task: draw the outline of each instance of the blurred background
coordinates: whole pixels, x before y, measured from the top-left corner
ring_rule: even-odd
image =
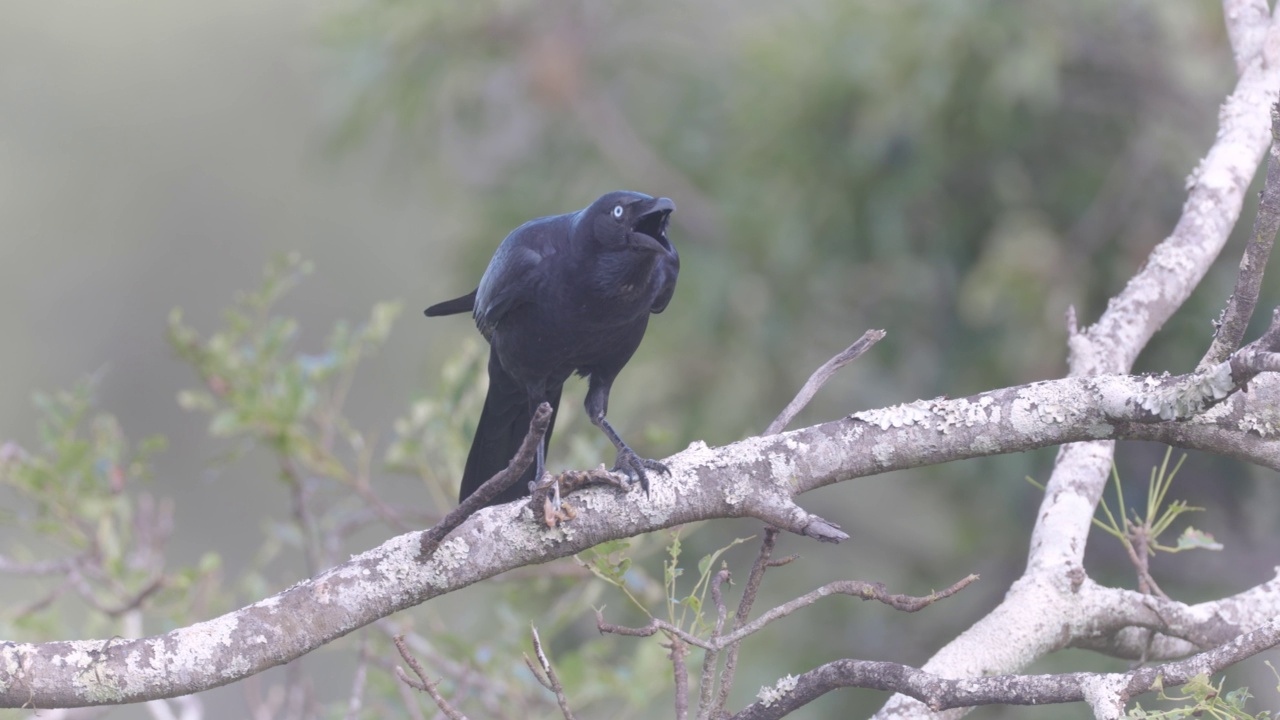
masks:
[[[421,307],[472,290],[501,237],[527,218],[576,210],[606,191],[624,187],[676,200],[671,236],[682,256],[680,287],[613,390],[609,419],[641,454],[660,458],[698,440],[721,445],[762,430],[814,368],[872,326],[889,337],[831,382],[796,423],[798,427],[873,407],[941,395],[958,396],[1065,374],[1065,311],[1073,304],[1082,324],[1092,322],[1178,218],[1186,177],[1214,138],[1217,108],[1236,80],[1218,2],[849,2],[841,0],[663,2],[486,0],[456,4],[379,0],[186,3],[41,1],[0,6],[0,442],[37,443],[31,395],[96,376],[98,405],[116,415],[129,436],[167,435],[150,490],[177,502],[170,561],[182,565],[215,550],[231,578],[247,566],[289,501],[270,460],[251,451],[231,463],[213,463],[228,448],[207,435],[208,418],[180,409],[175,397],[199,379],[165,341],[166,316],[178,306],[193,327],[210,333],[237,290],[255,287],[272,255],[297,250],[316,270],[279,308],[300,320],[299,349],[320,345],[335,321],[364,319],[376,301],[402,301],[405,310],[381,351],[358,371],[345,411],[383,450],[412,402],[440,393],[442,367],[480,353],[480,339],[466,318],[423,319]],[[860,479],[804,496],[802,503],[848,530],[853,540],[833,548],[784,537],[779,550],[803,559],[766,579],[762,608],[837,578],[885,581],[893,591],[923,594],[978,571],[983,581],[945,604],[914,616],[828,599],[747,645],[733,705],[741,708],[761,685],[839,656],[918,663],[997,603],[1021,569],[1035,510],[1054,455],[1048,450]],[[1191,453],[1171,494],[1208,509],[1192,521],[1225,543],[1226,551],[1156,558],[1154,575],[1174,598],[1194,601],[1227,595],[1271,578],[1280,546],[1274,473]],[[1243,236],[1240,228],[1219,264],[1139,360],[1139,370],[1185,372],[1200,358],[1233,281]],[[518,633],[552,605],[563,587],[550,581],[511,606],[497,582],[407,612],[449,620],[474,645],[453,651],[460,661],[510,627]],[[579,410],[586,383],[570,384],[550,456],[552,468],[613,460]],[[357,644],[340,641],[314,669],[322,702],[344,699]],[[1136,586],[1119,542],[1095,536],[1088,563],[1098,581]],[[872,712],[884,694],[849,690],[820,700],[797,717],[852,717]],[[760,529],[743,520],[686,531],[685,552],[693,559]],[[1163,447],[1121,444],[1116,461],[1136,501]],[[621,708],[602,700],[586,716],[668,717],[670,686]],[[429,503],[419,480],[374,468],[375,488],[402,503]],[[1035,671],[1124,667],[1071,651],[1043,661]],[[977,711],[974,717],[1087,717],[1077,708]],[[246,691],[236,685],[206,694],[209,706],[242,713]],[[306,575],[302,562],[279,566],[272,593]],[[1280,705],[1266,670],[1252,681],[1266,708]],[[755,544],[726,552],[731,568],[745,577]],[[564,634],[594,635],[585,603]],[[465,437],[439,475],[456,477]],[[593,600],[626,613],[623,600],[605,592]],[[140,708],[118,708],[109,717],[145,717]],[[660,554],[642,561],[661,579]],[[1271,282],[1261,307],[1280,301]],[[390,535],[369,534],[359,551]]]

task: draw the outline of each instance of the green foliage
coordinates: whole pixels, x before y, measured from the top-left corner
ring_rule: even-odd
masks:
[[[221,562],[217,553],[208,553],[193,567],[166,569],[162,545],[170,530],[172,505],[157,501],[143,489],[152,478],[151,458],[165,447],[165,439],[156,435],[131,444],[114,415],[93,412],[93,381],[85,380],[69,391],[35,394],[39,447],[30,452],[10,442],[0,449],[0,487],[13,495],[0,522],[18,531],[13,545],[0,554],[0,569],[13,573],[50,577],[46,595],[28,605],[0,612],[0,635],[7,637],[39,636],[55,626],[65,627],[84,612],[56,602],[64,596],[77,597],[91,611],[84,629],[87,633],[113,627],[114,619],[145,603],[150,613],[177,623],[193,608],[212,601]]]
[[[383,456],[387,470],[419,476],[432,493],[437,506],[444,507],[453,502],[454,483],[461,475],[467,451],[487,388],[487,349],[473,337],[462,344],[458,351],[444,364],[438,389],[433,395],[414,401],[406,415],[396,420],[393,426],[394,436]]]
[[[1139,573],[1145,573],[1145,556],[1153,556],[1157,551],[1175,553],[1190,549],[1223,550],[1222,544],[1215,541],[1212,535],[1191,526],[1186,526],[1173,546],[1159,541],[1181,514],[1203,510],[1180,500],[1165,502],[1167,493],[1186,456],[1182,456],[1173,467],[1168,467],[1173,448],[1167,448],[1163,459],[1159,466],[1152,467],[1149,479],[1146,505],[1141,513],[1135,508],[1126,508],[1123,490],[1118,470],[1113,463],[1112,476],[1118,510],[1113,512],[1104,496],[1100,501],[1100,507],[1106,517],[1105,521],[1095,517],[1092,521],[1094,525],[1121,541],[1131,558],[1142,563]],[[1045,487],[1028,476],[1027,481],[1043,491]]]
[[[753,538],[736,538],[728,544],[702,556],[697,563],[697,571],[692,587],[686,592],[681,589],[681,581],[687,569],[681,565],[683,526],[671,531],[663,563],[662,602],[665,607],[667,623],[696,636],[708,638],[714,630],[716,607],[707,608],[707,595],[717,573],[716,565],[726,551]],[[598,577],[621,591],[634,607],[647,617],[654,617],[649,605],[632,592],[636,574],[629,551],[632,541],[611,541],[592,548],[583,564]],[[638,647],[636,663],[660,645],[656,643],[633,643]],[[661,668],[655,667],[653,672],[668,676],[671,666],[665,651],[660,662]]]
[[[301,354],[294,349],[299,329],[295,319],[270,314],[274,304],[312,270],[296,253],[277,258],[268,266],[261,289],[240,295],[236,304],[225,313],[225,329],[205,339],[184,323],[180,308],[170,312],[169,338],[178,355],[195,368],[206,387],[180,392],[179,403],[185,409],[209,413],[209,434],[220,437],[246,437],[266,445],[279,456],[288,476],[300,472],[314,473],[352,483],[356,477],[334,453],[334,437],[341,437],[356,454],[366,452],[367,440],[339,414],[359,362],[384,343],[401,308],[397,303],[376,304],[368,321],[354,329],[339,321],[319,354]]]
[[[736,538],[727,545],[699,558],[693,587],[685,594],[680,589],[680,580],[685,576],[685,569],[681,564],[683,526],[672,530],[663,563],[663,578],[662,585],[667,621],[696,635],[708,635],[714,623],[708,623],[705,612],[705,601],[714,575],[713,568],[724,552],[753,538]],[[589,550],[583,564],[598,577],[621,591],[636,608],[652,618],[648,604],[635,596],[629,587],[634,584],[632,553],[628,552],[637,539],[608,541]]]
[[[1180,707],[1166,710],[1145,710],[1139,702],[1125,717],[1135,720],[1189,720],[1193,718],[1212,718],[1216,720],[1270,720],[1275,716],[1269,710],[1254,714],[1246,710],[1247,701],[1253,697],[1245,686],[1223,694],[1224,677],[1215,686],[1208,675],[1200,674],[1181,687],[1181,694],[1172,694],[1158,684],[1160,700],[1186,704]]]
[[[1139,537],[1143,538],[1147,554],[1154,555],[1156,551],[1174,553],[1189,549],[1221,550],[1223,546],[1215,541],[1212,536],[1188,525],[1174,546],[1161,544],[1159,539],[1179,516],[1188,512],[1202,511],[1202,508],[1189,506],[1185,501],[1175,500],[1165,505],[1165,496],[1186,456],[1182,456],[1172,470],[1167,466],[1173,449],[1168,447],[1163,460],[1158,468],[1152,467],[1149,481],[1146,508],[1142,514],[1131,508],[1126,514],[1123,494],[1117,469],[1112,466],[1112,476],[1122,523],[1118,521],[1107,504],[1105,497],[1100,500],[1100,506],[1107,518],[1105,523],[1097,518],[1093,520],[1094,524],[1120,540],[1131,553],[1136,551],[1133,538]]]
[[[684,575],[684,570],[679,564],[681,549],[678,529],[669,547],[668,558],[664,566],[664,585],[667,595],[668,621],[697,635],[708,635],[714,627],[714,621],[708,621],[705,606],[706,596],[713,579],[715,562],[728,550],[753,538],[736,538],[728,544],[700,558],[697,565],[697,575],[692,589],[682,597],[678,589],[678,580]]]

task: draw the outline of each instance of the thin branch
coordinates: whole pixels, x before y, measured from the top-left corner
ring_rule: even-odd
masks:
[[[685,660],[689,652],[687,645],[679,637],[669,636],[669,641],[666,645],[669,649],[669,657],[673,664],[674,686],[675,694],[674,698],[675,714],[676,720],[688,720],[689,702],[688,672]]]
[[[290,457],[283,457],[280,462],[281,472],[290,489],[291,510],[302,536],[304,556],[309,574],[313,575],[328,563],[323,562],[320,536],[314,512],[311,507],[312,481],[300,471]]]
[[[107,605],[98,599],[90,582],[84,576],[79,569],[68,572],[68,583],[85,602],[96,610],[112,618],[116,618],[142,605],[149,597],[164,587],[164,576],[157,572],[150,579],[140,590],[112,605]]]
[[[67,573],[73,568],[84,563],[91,557],[91,553],[86,552],[78,555],[51,560],[22,563],[0,554],[0,573],[18,575],[58,575]]]
[[[735,614],[734,629],[739,629],[745,625],[750,616],[751,609],[766,570],[773,566],[770,560],[780,530],[774,527],[767,527],[763,534],[761,546],[747,581],[739,605]],[[727,645],[725,664],[720,677],[720,686],[714,709],[716,715],[723,713],[735,678],[738,654],[741,646],[741,642],[734,642]]]
[[[769,610],[753,621],[739,628],[722,639],[723,644],[739,641],[777,620],[832,594],[848,595],[865,600],[875,600],[904,612],[915,612],[957,593],[980,578],[975,574],[970,574],[945,589],[921,597],[888,593],[883,584],[860,581],[836,581],[823,586],[811,592]]]
[[[1267,164],[1265,181],[1260,197],[1252,234],[1241,260],[1235,288],[1229,299],[1210,346],[1196,369],[1203,370],[1223,361],[1240,345],[1256,305],[1266,265],[1280,225],[1280,104],[1271,107],[1271,126],[1272,142]]]
[[[887,593],[883,584],[860,581],[838,581],[830,583],[780,606],[774,607],[755,620],[722,637],[703,640],[663,620],[652,617],[648,625],[634,628],[606,623],[601,612],[597,609],[597,626],[599,632],[638,637],[648,637],[660,631],[677,636],[685,642],[705,650],[718,651],[759,631],[769,624],[812,604],[821,598],[836,594],[858,597],[864,600],[875,600],[905,612],[914,612],[957,593],[978,579],[979,575],[971,574],[945,589],[920,597]]]
[[[536,627],[531,626],[532,641],[536,657],[546,677],[539,674],[526,654],[523,658],[539,683],[545,688],[553,692],[556,698],[565,720],[574,720],[574,716],[570,708],[563,688],[544,650]]]
[[[455,696],[474,698],[482,704],[491,716],[499,716],[503,713],[494,701],[496,697],[505,696],[509,691],[509,685],[481,672],[469,663],[461,662],[437,651],[426,638],[418,634],[411,633],[404,635],[404,642],[421,662],[429,664],[446,678],[450,679],[456,688]],[[378,629],[393,641],[402,629],[394,622],[385,619],[377,622]],[[377,657],[373,660],[390,673],[395,672],[391,662],[381,663]]]
[[[666,633],[687,643],[705,650],[714,649],[714,645],[668,622],[652,617],[647,625],[635,628],[608,623],[604,621],[602,612],[597,609],[596,614],[598,631],[603,634],[612,634],[635,637],[650,637],[660,632]]]
[[[549,403],[544,402],[538,406],[530,423],[529,430],[520,447],[506,468],[489,479],[432,528],[422,534],[420,542],[419,561],[424,562],[430,559],[445,537],[488,503],[520,479],[526,469],[536,459],[536,451],[547,431],[553,413]]]
[[[451,720],[466,720],[466,716],[453,707],[438,691],[437,683],[430,680],[419,662],[409,650],[405,644],[403,635],[398,635],[392,639],[402,658],[406,661],[417,676],[418,680],[410,679],[400,666],[395,667],[396,677],[406,685],[427,693],[433,700],[441,711]]]
[[[1139,695],[1152,691],[1161,683],[1166,687],[1183,685],[1199,674],[1212,674],[1280,644],[1280,619],[1273,619],[1254,631],[1241,635],[1225,644],[1187,659],[1158,666],[1141,668],[1125,673],[1068,673],[1052,675],[1007,675],[956,679],[948,678],[896,663],[852,660],[841,660],[826,664],[793,678],[786,678],[773,688],[762,689],[759,701],[733,716],[733,720],[775,720],[786,716],[824,694],[836,689],[850,687],[884,690],[909,696],[923,703],[932,711],[997,704],[1018,705],[1036,705],[1086,701],[1100,718],[1119,718],[1128,702]]]
[[[859,339],[815,370],[793,399],[765,430],[764,435],[778,434],[805,408],[824,384],[840,369],[862,355],[876,343],[885,337],[885,330],[868,330]]]
[[[703,668],[701,673],[698,718],[704,720],[712,716],[713,709],[712,696],[715,690],[716,669],[719,663],[719,650],[709,650],[704,653]],[[716,621],[710,637],[714,643],[722,634],[727,616],[727,608],[724,601],[722,589],[724,584],[730,582],[730,573],[727,568],[723,568],[712,578],[710,588],[713,604],[716,614]]]

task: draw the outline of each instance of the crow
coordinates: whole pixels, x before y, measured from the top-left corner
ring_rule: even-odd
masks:
[[[673,295],[679,269],[679,255],[667,237],[668,221],[675,208],[673,201],[624,190],[605,194],[581,211],[531,220],[512,231],[499,246],[474,292],[426,308],[427,317],[471,312],[478,329],[490,344],[488,391],[461,481],[460,503],[511,461],[526,434],[534,411],[544,400],[557,410],[564,382],[575,372],[590,380],[584,405],[590,421],[604,432],[618,451],[614,471],[623,471],[649,492],[647,470],[668,472],[664,464],[637,456],[605,419],[611,386],[642,340],[651,314],[663,312]],[[535,462],[521,479],[497,497],[492,504],[511,502],[528,494],[530,484],[544,475],[545,457],[555,419],[554,413]]]

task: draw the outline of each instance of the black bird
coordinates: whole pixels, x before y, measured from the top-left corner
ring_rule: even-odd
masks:
[[[490,385],[464,471],[460,491],[460,503],[511,461],[528,430],[534,409],[544,400],[557,410],[564,382],[573,372],[590,379],[585,404],[588,417],[618,449],[614,471],[624,471],[649,491],[646,469],[666,472],[663,464],[637,456],[605,419],[611,385],[640,344],[651,313],[663,312],[673,295],[680,261],[666,233],[674,202],[634,192],[619,191],[606,194],[581,211],[531,220],[511,232],[499,246],[474,292],[426,308],[427,317],[472,311],[477,327],[491,345],[488,367]],[[494,504],[514,501],[528,493],[528,483],[542,478],[554,415],[534,464],[519,481],[494,500]]]

